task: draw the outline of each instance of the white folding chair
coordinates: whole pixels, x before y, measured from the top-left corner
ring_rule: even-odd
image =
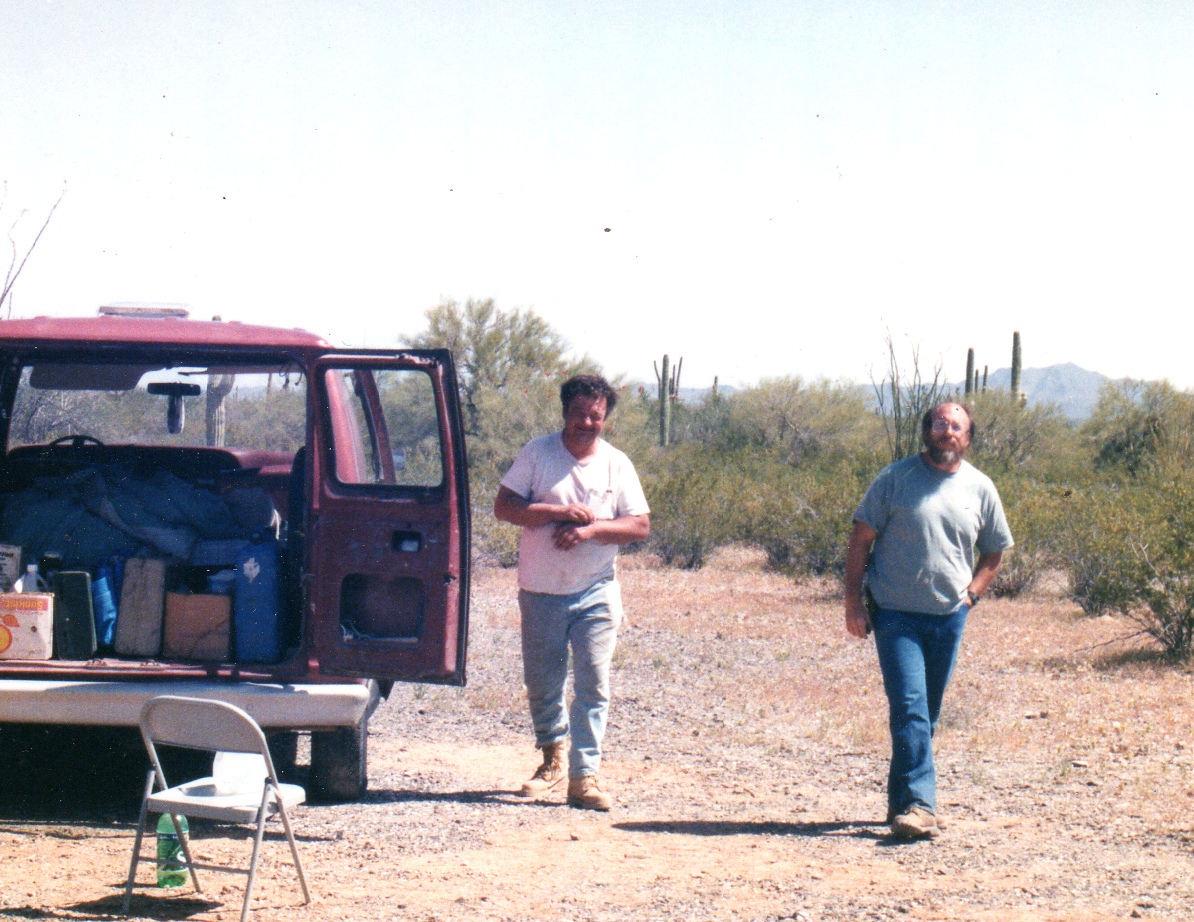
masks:
[[[155,862],[155,858],[140,856],[148,813],[169,814],[177,831],[195,889],[201,891],[195,868],[249,875],[240,920],[247,921],[266,820],[275,815],[281,817],[306,904],[310,897],[287,810],[306,801],[302,786],[279,783],[265,737],[259,725],[242,709],[221,701],[175,696],[158,696],[147,702],[139,715],[140,730],[152,765],[147,775],[122,911],[128,915],[137,866],[141,862]],[[155,744],[218,752],[260,754],[268,774],[259,792],[218,794],[214,777],[205,777],[169,787]],[[180,828],[179,816],[210,819],[219,822],[257,826],[249,869],[195,863],[187,836]]]

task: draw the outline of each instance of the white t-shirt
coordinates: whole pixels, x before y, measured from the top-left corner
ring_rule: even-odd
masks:
[[[649,514],[649,507],[632,463],[624,453],[599,438],[594,454],[579,462],[565,446],[561,432],[535,438],[526,444],[500,484],[528,501],[558,504],[580,503],[592,508],[598,520],[613,520],[624,516]],[[555,548],[553,537],[555,522],[546,525],[524,528],[521,536],[518,567],[519,587],[527,591],[558,595],[568,595],[583,591],[603,579],[614,577],[618,545],[586,541],[569,550]]]

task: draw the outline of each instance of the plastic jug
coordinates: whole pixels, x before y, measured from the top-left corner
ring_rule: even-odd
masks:
[[[190,879],[185,857],[179,837],[169,814],[161,814],[157,826],[157,886],[162,887],[180,887],[186,885]],[[179,826],[184,834],[190,834],[186,816],[178,816]]]
[[[260,795],[269,772],[264,759],[259,753],[233,753],[220,751],[214,755],[212,774],[217,795],[253,794]]]
[[[104,572],[107,568],[99,567],[100,574],[92,583],[93,606],[97,644],[102,647],[112,647],[117,616],[117,610],[112,591],[110,571]]]
[[[282,636],[279,612],[278,548],[273,533],[255,533],[237,555],[234,589],[234,616],[235,650],[237,662],[279,662],[282,657]]]
[[[39,568],[37,564],[28,564],[25,575],[22,580],[22,585],[20,591],[23,593],[45,593],[49,592],[49,587],[45,580],[39,575]]]

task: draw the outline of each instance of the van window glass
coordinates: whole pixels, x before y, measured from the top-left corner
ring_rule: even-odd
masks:
[[[335,476],[340,483],[427,487],[440,486],[443,479],[440,428],[433,381],[426,372],[409,369],[338,368],[327,371],[328,405],[333,433],[334,466]]]
[[[306,435],[306,379],[296,366],[237,366],[199,365],[171,368],[131,365],[49,362],[23,368],[16,395],[7,446],[43,445],[63,437],[88,436],[106,444],[120,444],[221,447],[293,452],[304,443]],[[172,426],[170,406],[176,407]]]

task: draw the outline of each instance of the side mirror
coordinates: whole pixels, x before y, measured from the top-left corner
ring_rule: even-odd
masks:
[[[185,426],[185,407],[183,401],[183,397],[199,397],[202,391],[200,385],[192,383],[174,382],[154,382],[147,385],[147,391],[151,395],[168,397],[167,410],[167,433],[172,434],[178,434],[182,432]]]

